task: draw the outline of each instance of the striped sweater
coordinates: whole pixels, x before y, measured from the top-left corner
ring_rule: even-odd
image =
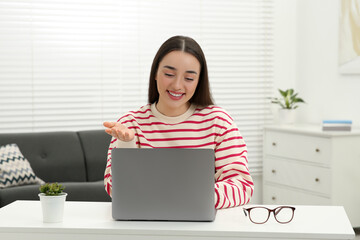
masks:
[[[228,114],[222,108],[215,106],[210,106],[203,108],[197,108],[193,105],[183,114],[177,117],[169,117],[162,114],[156,109],[155,104],[149,104],[142,107],[137,111],[132,111],[121,117],[118,121],[119,122],[135,132],[135,137],[133,141],[129,142],[124,142],[112,137],[108,152],[107,164],[104,177],[104,182],[107,193],[111,196],[112,181],[111,168],[111,150],[114,148],[129,147],[148,148],[210,148],[214,149],[215,155],[215,205],[216,209],[227,208],[247,204],[250,200],[253,193],[253,182],[248,169],[247,156],[247,147],[236,125]]]

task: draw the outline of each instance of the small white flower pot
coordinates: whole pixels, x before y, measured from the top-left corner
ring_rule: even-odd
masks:
[[[293,124],[295,122],[296,110],[294,109],[279,109],[278,119],[280,124]]]
[[[66,199],[67,193],[63,193],[57,196],[47,196],[43,193],[38,194],[38,195],[40,199],[42,208],[43,216],[43,222],[50,223],[62,222],[63,218],[64,208],[64,204]]]

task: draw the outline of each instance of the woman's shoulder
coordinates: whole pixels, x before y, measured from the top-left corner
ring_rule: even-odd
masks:
[[[202,107],[197,107],[195,111],[195,113],[200,115],[205,116],[219,118],[226,120],[227,122],[232,123],[233,121],[233,119],[227,111],[223,108],[219,106],[215,105],[208,105],[210,106]]]
[[[147,104],[137,109],[139,110],[134,111],[130,111],[126,113],[118,119],[118,122],[121,122],[134,119],[140,119],[149,117],[150,114],[151,116],[151,104]]]

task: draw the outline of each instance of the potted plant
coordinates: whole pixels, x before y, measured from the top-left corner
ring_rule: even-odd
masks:
[[[278,89],[281,96],[281,98],[270,98],[272,99],[272,103],[280,105],[281,109],[279,111],[279,119],[280,123],[289,124],[293,123],[295,118],[295,109],[298,108],[298,103],[305,103],[304,99],[297,97],[298,93],[295,93],[293,89],[288,89],[284,91],[280,89]]]
[[[39,197],[41,202],[43,214],[43,221],[51,223],[56,222],[61,222],[63,218],[64,204],[66,199],[67,193],[66,193],[62,191],[66,188],[60,184],[56,183],[46,183],[42,185],[41,185],[39,189],[40,190]]]

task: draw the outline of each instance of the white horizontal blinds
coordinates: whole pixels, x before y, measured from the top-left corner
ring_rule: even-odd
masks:
[[[118,14],[113,1],[54,1],[38,0],[36,1],[0,1],[0,37],[1,41],[0,52],[0,109],[1,113],[0,124],[0,131],[24,131],[75,130],[99,127],[104,119],[113,118],[116,113],[115,107],[119,94],[119,73],[120,52],[118,43],[120,38],[118,27]]]
[[[271,93],[272,69],[272,1],[252,0],[203,1],[199,0],[170,1],[164,0],[148,1],[84,0],[48,1],[47,0],[9,1],[0,0],[0,131],[25,131],[72,130],[101,128],[102,120],[116,120],[124,113],[130,110],[135,110],[147,103],[148,79],[153,58],[160,45],[168,38],[175,35],[187,35],[197,40],[203,48],[208,62],[209,74],[213,94],[217,104],[228,110],[235,120],[248,145],[251,172],[261,171],[262,139],[262,127],[270,118],[269,104],[266,98]]]
[[[263,125],[271,121],[271,114],[267,97],[271,95],[272,71],[272,38],[271,34],[272,24],[272,1],[244,1],[235,0],[231,1],[207,1],[202,7],[202,42],[207,58],[213,96],[217,104],[226,109],[234,119],[248,146],[248,156],[251,173],[262,172],[262,149]]]
[[[19,11],[11,4],[4,2],[0,2],[0,77],[0,118],[1,130],[6,129],[11,131],[14,128],[19,124],[10,125],[14,118],[24,118],[31,119],[32,109],[32,56],[31,41],[29,40],[31,37],[31,23],[22,20],[27,18],[26,16],[29,10],[25,9]],[[23,126],[26,127],[31,127],[31,123],[25,122]]]

